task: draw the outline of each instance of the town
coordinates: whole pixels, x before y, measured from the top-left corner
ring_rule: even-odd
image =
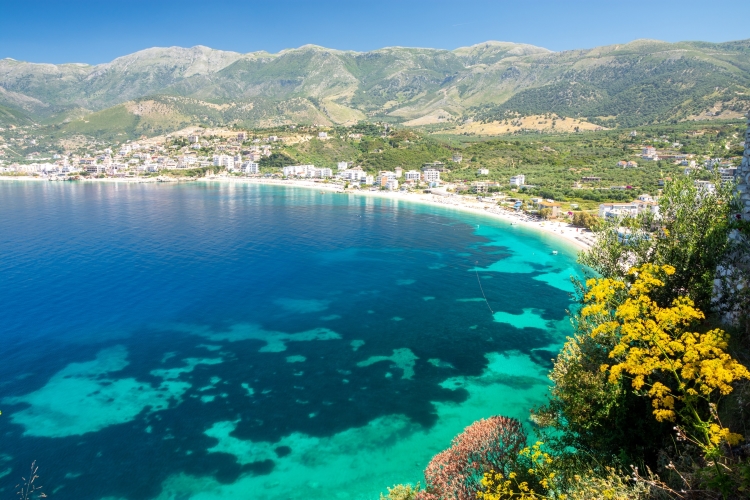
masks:
[[[7,177],[27,177],[49,180],[118,180],[144,182],[165,182],[203,178],[257,179],[293,182],[301,180],[325,184],[343,190],[362,190],[407,193],[427,193],[444,198],[455,197],[480,200],[485,208],[498,205],[508,210],[519,211],[546,219],[573,219],[576,212],[586,211],[601,218],[637,214],[656,206],[659,190],[671,177],[660,178],[652,189],[639,188],[628,184],[602,186],[603,178],[597,175],[581,175],[570,188],[585,196],[583,200],[566,199],[541,186],[527,182],[527,174],[519,172],[500,180],[495,171],[480,163],[471,171],[466,171],[467,160],[459,149],[443,161],[437,160],[385,169],[357,164],[350,158],[324,159],[326,165],[295,164],[285,151],[301,143],[324,144],[335,139],[357,143],[368,139],[368,135],[386,139],[390,130],[344,131],[325,131],[315,127],[289,126],[268,135],[227,129],[208,130],[197,127],[160,137],[129,140],[114,144],[94,140],[46,155],[39,151],[31,151],[20,161],[7,163],[2,159],[20,150],[19,146],[33,149],[42,139],[17,129],[0,130],[13,137],[6,140],[0,134],[0,175]],[[669,140],[665,135],[650,138],[637,147],[638,131],[632,130],[626,138],[634,144],[630,158],[613,162],[612,167],[627,172],[649,169],[651,165],[671,165],[675,175],[695,176],[695,184],[713,190],[715,178],[727,183],[734,180],[741,157],[737,156],[726,158],[684,151],[683,144]],[[609,192],[598,206],[585,200],[586,191]],[[542,152],[555,152],[551,147],[544,146]],[[738,141],[735,147],[743,148],[745,143]],[[628,193],[638,189],[643,190],[628,197]]]

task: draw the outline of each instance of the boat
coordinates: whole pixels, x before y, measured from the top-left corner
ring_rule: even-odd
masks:
[[[553,250],[552,253],[552,255],[557,255],[558,253],[558,251],[557,250]]]

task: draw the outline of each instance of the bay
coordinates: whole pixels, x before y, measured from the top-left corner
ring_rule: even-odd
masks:
[[[0,409],[0,493],[9,496],[34,459],[46,492],[62,499],[169,499],[242,497],[272,499],[374,498],[393,483],[418,481],[431,456],[448,446],[452,437],[476,419],[501,414],[527,421],[529,408],[544,402],[550,361],[571,329],[565,313],[571,303],[569,276],[579,274],[574,253],[555,239],[487,217],[385,198],[326,193],[307,189],[222,183],[163,185],[114,183],[56,183],[0,181]]]

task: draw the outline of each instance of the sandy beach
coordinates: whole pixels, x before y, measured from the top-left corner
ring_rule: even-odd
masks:
[[[555,221],[542,221],[521,212],[510,211],[493,203],[485,203],[473,198],[462,196],[443,196],[434,194],[367,190],[363,189],[345,189],[339,184],[297,179],[284,180],[246,177],[215,176],[196,179],[183,179],[163,176],[163,177],[108,178],[84,179],[75,182],[142,183],[171,182],[209,182],[261,184],[314,189],[321,191],[344,193],[348,195],[378,197],[444,207],[499,219],[512,225],[532,229],[553,236],[570,245],[579,251],[586,251],[594,242],[594,235],[590,231],[574,227],[568,223]],[[0,180],[49,181],[45,177],[23,176],[0,176]]]

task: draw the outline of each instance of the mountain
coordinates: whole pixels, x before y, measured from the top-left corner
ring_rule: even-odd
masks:
[[[364,120],[379,120],[410,125],[440,123],[447,127],[467,117],[483,121],[504,121],[520,115],[554,114],[578,118],[606,126],[627,126],[742,112],[750,105],[750,40],[725,43],[688,42],[670,43],[639,39],[627,44],[558,52],[523,44],[492,42],[451,50],[393,47],[367,52],[341,51],[310,45],[273,54],[262,52],[244,54],[202,47],[149,48],[99,65],[71,64],[39,64],[0,59],[0,123],[34,122],[83,133],[114,132],[132,134],[164,132],[188,124],[270,126],[292,123],[346,124]]]

